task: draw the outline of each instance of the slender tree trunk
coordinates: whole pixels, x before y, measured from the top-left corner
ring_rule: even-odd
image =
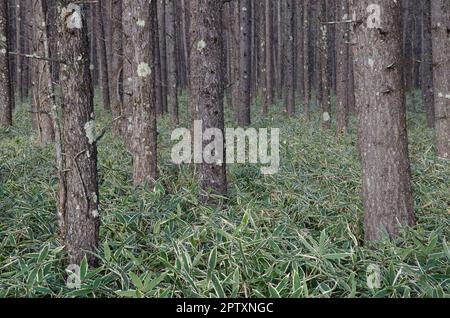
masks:
[[[101,86],[102,98],[103,106],[106,111],[111,111],[110,89],[109,78],[109,60],[107,52],[106,37],[105,27],[104,20],[104,5],[103,1],[98,1],[95,7],[97,12],[96,17],[96,27],[97,31],[96,35],[97,51],[98,61],[97,59],[99,74],[99,79]]]
[[[322,127],[329,129],[331,126],[331,99],[330,88],[331,86],[329,74],[330,70],[328,44],[329,32],[327,23],[327,0],[320,0],[319,16],[320,30],[320,43],[319,47],[321,51],[321,70],[320,70],[322,86],[322,103],[321,107],[322,111]]]
[[[154,48],[155,52],[154,53],[155,81],[154,85],[156,102],[155,100],[155,104],[156,114],[158,117],[164,113],[163,102],[163,96],[164,92],[162,78],[161,60],[160,49],[160,43],[158,27],[159,23],[158,17],[159,15],[159,9],[157,4],[156,6],[156,30],[153,34]]]
[[[432,34],[431,11],[431,2],[428,0],[422,0],[423,8],[423,54],[421,66],[422,68],[422,82],[421,80],[422,88],[423,103],[426,113],[428,128],[435,128],[435,111],[434,96],[433,73],[433,53]]]
[[[124,93],[129,94],[128,99],[130,104],[131,118],[130,124],[133,128],[129,133],[132,141],[131,146],[133,157],[133,178],[135,186],[141,185],[144,183],[153,184],[157,176],[157,143],[155,95],[154,85],[155,73],[153,63],[154,59],[155,45],[154,41],[157,23],[156,18],[156,2],[144,0],[124,0],[124,22],[124,33],[128,36],[127,40],[130,50],[133,54],[129,56],[129,66],[127,76],[127,89]]]
[[[93,253],[97,250],[100,224],[98,203],[97,148],[96,144],[95,125],[93,114],[93,94],[90,71],[89,51],[85,13],[85,5],[76,4],[74,1],[60,0],[58,4],[57,24],[58,28],[58,45],[59,59],[66,63],[62,65],[60,77],[62,129],[64,138],[64,158],[66,186],[67,195],[65,204],[64,229],[64,244],[68,254],[70,264],[80,264],[85,255],[91,265],[96,265],[96,258]]]
[[[222,32],[223,30],[222,19],[223,1],[191,0],[190,4],[191,16],[191,41],[196,44],[190,55],[191,61],[191,92],[194,96],[193,103],[193,108],[197,110],[196,118],[203,121],[203,133],[208,129],[216,129],[224,135],[224,112],[223,108],[224,94],[224,75],[225,68],[223,56]],[[201,185],[203,190],[203,201],[214,201],[210,194],[225,196],[227,192],[224,140],[218,140],[216,135],[214,142],[217,148],[223,148],[222,156],[213,156],[201,165],[200,172]],[[212,140],[206,140],[202,146],[206,147]]]
[[[125,119],[122,108],[122,94],[121,89],[123,62],[123,47],[122,43],[123,39],[122,20],[122,0],[111,0],[111,15],[110,19],[111,37],[111,62],[109,70],[110,74],[109,79],[110,83],[111,105],[111,110],[114,123],[114,130],[117,135],[122,135],[123,123]]]
[[[175,0],[166,0],[166,11],[167,17],[166,21],[167,61],[168,83],[167,87],[168,91],[168,106],[171,117],[172,124],[178,125],[179,121],[178,98],[177,71],[176,29],[175,12]]]
[[[273,53],[274,49],[273,42],[273,20],[272,1],[268,0],[265,0],[265,55],[266,73],[265,71],[266,79],[266,92],[265,101],[263,107],[263,114],[267,114],[269,108],[273,105],[274,99],[273,75],[274,75]]]
[[[286,110],[289,115],[294,115],[295,113],[295,49],[295,11],[295,0],[286,0],[286,13],[287,15],[285,19],[287,33],[286,36],[286,60],[286,69],[285,79],[286,85]]]
[[[437,154],[439,158],[450,159],[450,2],[447,0],[435,0],[431,2],[432,30],[433,54],[434,91],[435,111],[436,143]]]
[[[413,205],[410,176],[410,164],[408,150],[406,123],[406,114],[402,62],[402,48],[401,3],[389,0],[379,0],[375,6],[370,0],[351,0],[352,9],[358,22],[354,24],[354,42],[356,85],[356,99],[359,117],[359,142],[363,174],[363,197],[365,213],[365,238],[370,241],[381,239],[386,232],[390,237],[395,237],[399,231],[399,225],[410,226],[414,225]],[[377,21],[376,12],[382,12],[382,19]],[[373,12],[368,16],[367,12]]]
[[[29,60],[32,67],[32,102],[34,106],[35,113],[33,114],[36,118],[38,137],[38,142],[43,143],[54,142],[54,128],[50,112],[53,105],[53,94],[52,87],[47,84],[51,81],[51,66],[49,61],[34,59]],[[46,18],[42,0],[32,0],[33,18],[33,54],[40,57],[49,57],[46,22]]]
[[[9,13],[8,8],[8,0],[0,0],[0,128],[6,128],[12,125],[12,111],[13,105],[12,94],[12,86],[9,65],[9,57],[8,53],[9,49],[8,28],[8,17]]]
[[[304,88],[304,96],[303,100],[304,114],[305,120],[310,121],[310,104],[311,92],[310,81],[309,50],[309,40],[310,36],[309,32],[310,24],[310,9],[311,5],[310,0],[305,0],[303,6],[303,59],[304,57],[303,66]]]
[[[243,127],[250,125],[251,121],[250,111],[251,97],[251,19],[251,0],[240,0],[240,65],[239,88],[239,98],[237,110],[237,115],[238,125]]]
[[[161,66],[162,98],[162,109],[163,113],[168,113],[168,101],[167,94],[168,90],[167,86],[168,84],[167,69],[167,55],[166,32],[166,0],[158,0],[158,24],[160,55]]]
[[[336,40],[336,49],[337,59],[336,63],[337,67],[336,73],[337,77],[336,88],[336,105],[337,125],[338,133],[346,133],[348,127],[349,115],[348,90],[349,89],[348,80],[349,79],[348,72],[349,61],[348,46],[349,39],[348,34],[348,23],[340,23],[337,25]],[[349,19],[348,14],[348,0],[337,0],[337,19],[342,22]]]

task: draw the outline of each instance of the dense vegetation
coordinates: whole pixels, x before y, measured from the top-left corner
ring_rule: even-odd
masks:
[[[229,167],[229,199],[226,205],[206,206],[198,202],[199,186],[189,166],[170,165],[170,120],[168,115],[160,120],[160,177],[153,192],[132,187],[131,157],[120,140],[108,130],[99,144],[101,215],[100,265],[97,269],[88,268],[85,261],[81,265],[82,289],[67,289],[65,281],[67,275],[56,219],[57,180],[53,147],[38,146],[30,132],[31,123],[27,105],[21,105],[15,112],[16,126],[0,132],[0,272],[0,297],[146,296],[175,297],[245,296],[298,297],[443,297],[450,295],[450,250],[447,241],[450,236],[450,185],[449,162],[435,160],[431,130],[426,129],[425,114],[410,111],[408,119],[415,209],[419,224],[414,228],[405,230],[396,241],[383,241],[367,247],[363,241],[361,180],[354,124],[348,136],[340,137],[320,129],[321,113],[317,112],[311,123],[306,123],[298,116],[287,118],[280,112],[275,111],[262,120],[258,109],[254,109],[255,126],[276,127],[282,122],[281,170],[273,176],[261,176],[256,165],[234,165]],[[367,284],[367,270],[372,264],[381,268],[381,285],[379,289],[370,289]],[[100,107],[96,107],[99,131],[106,127],[111,119]],[[187,126],[186,109],[182,108],[182,121]],[[228,117],[227,126],[233,125],[232,119]],[[184,96],[181,100],[182,106],[187,103]]]

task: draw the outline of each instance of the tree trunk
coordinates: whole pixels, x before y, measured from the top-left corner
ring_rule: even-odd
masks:
[[[97,50],[99,77],[101,88],[103,107],[107,112],[111,111],[110,88],[108,73],[109,64],[109,60],[107,52],[105,27],[104,20],[104,13],[103,1],[98,1],[95,6],[97,12],[96,17],[96,26],[97,30],[96,36]]]
[[[64,159],[66,186],[67,195],[64,209],[65,213],[62,232],[64,236],[64,244],[68,254],[70,264],[80,264],[85,255],[90,265],[95,265],[97,259],[92,253],[97,251],[100,221],[99,217],[98,198],[97,153],[93,101],[93,92],[91,82],[88,39],[85,12],[85,5],[80,5],[68,0],[59,0],[58,5],[58,14],[57,18],[59,59],[65,62],[61,67],[60,79],[62,128],[64,139]]]
[[[241,0],[240,3],[240,65],[239,88],[239,97],[237,109],[237,115],[238,125],[244,127],[251,124],[251,118],[250,113],[251,105],[251,6],[252,4],[250,0]]]
[[[129,94],[128,99],[130,105],[132,130],[129,132],[132,139],[131,145],[133,156],[133,179],[136,187],[145,183],[152,185],[157,177],[157,144],[155,94],[154,86],[155,74],[153,63],[154,59],[155,46],[154,42],[157,22],[156,19],[156,2],[144,0],[124,0],[124,21],[128,21],[129,23],[124,24],[124,32],[128,37],[127,42],[133,54],[129,56],[129,73],[127,73],[127,89],[124,93]]]
[[[162,99],[162,109],[163,113],[168,113],[168,101],[167,94],[168,90],[167,85],[168,85],[167,66],[167,54],[166,31],[166,0],[159,0],[157,6],[158,4],[158,28],[159,36],[160,58],[161,65]]]
[[[349,63],[348,44],[349,40],[348,33],[348,23],[340,23],[337,25],[336,40],[336,49],[337,59],[336,64],[337,68],[336,73],[337,77],[336,84],[336,105],[337,125],[338,133],[346,133],[348,126],[349,115],[348,94],[348,69]],[[338,21],[342,22],[349,19],[348,14],[348,0],[337,0],[337,17]]]
[[[9,14],[8,7],[8,0],[0,0],[0,128],[6,128],[12,125],[12,110],[13,106],[12,91],[12,86],[9,65],[9,57],[8,22],[9,24],[8,18]]]
[[[435,128],[435,111],[434,96],[433,73],[433,51],[432,34],[431,11],[431,2],[428,0],[423,0],[423,39],[423,54],[421,66],[422,68],[422,80],[421,84],[422,88],[423,103],[426,113],[428,128]]]
[[[388,0],[379,0],[376,5],[371,4],[371,0],[351,0],[352,6],[352,11],[355,15],[354,34],[353,40],[355,57],[356,97],[359,119],[359,145],[362,162],[363,178],[363,197],[365,213],[365,238],[370,241],[381,239],[386,232],[391,238],[396,236],[399,231],[399,225],[406,226],[414,225],[413,205],[410,176],[410,164],[408,150],[406,123],[406,114],[402,62],[402,48],[401,3]],[[381,20],[377,19],[377,13],[382,13]]]
[[[434,90],[435,112],[436,142],[437,155],[441,158],[450,159],[450,2],[447,0],[435,0],[431,2],[432,29],[433,55]]]
[[[203,133],[207,129],[218,129],[224,135],[224,112],[223,108],[224,94],[224,75],[225,67],[223,57],[223,46],[221,33],[223,30],[222,19],[223,1],[191,0],[190,4],[191,16],[191,28],[190,32],[191,40],[195,44],[190,55],[191,75],[191,93],[193,97],[193,108],[197,110],[196,115],[197,119],[203,121]],[[227,192],[224,140],[218,140],[216,135],[216,145],[223,148],[222,158],[213,158],[208,162],[201,163],[200,174],[201,184],[203,192],[202,197],[204,201],[213,201],[211,194],[225,196]],[[213,140],[203,141],[203,146],[207,145]]]
[[[286,15],[285,19],[287,34],[285,35],[286,41],[285,59],[286,63],[285,71],[286,71],[285,77],[286,89],[286,109],[287,113],[291,116],[295,114],[295,50],[295,31],[294,33],[295,27],[295,0],[286,0]]]
[[[121,85],[122,81],[123,55],[123,47],[122,43],[123,39],[122,20],[122,0],[112,0],[110,4],[111,8],[110,26],[111,30],[111,62],[109,70],[110,74],[109,79],[110,83],[111,105],[111,110],[114,123],[114,130],[117,135],[122,135],[123,121],[126,119],[123,117]]]
[[[310,121],[310,101],[311,95],[310,78],[309,73],[310,75],[309,58],[309,40],[310,36],[309,32],[310,24],[310,9],[311,5],[310,0],[305,0],[303,6],[303,60],[304,58],[303,65],[303,71],[304,93],[303,104],[304,110],[304,114],[305,120]]]
[[[168,106],[171,117],[172,124],[177,125],[179,124],[178,96],[177,73],[176,29],[175,12],[175,0],[166,0],[166,29],[167,61],[168,83],[167,88],[168,92]]]
[[[321,57],[321,70],[320,70],[322,86],[322,97],[321,99],[322,103],[321,107],[322,111],[322,127],[329,129],[331,126],[331,99],[330,88],[331,86],[329,74],[330,70],[328,46],[329,31],[326,22],[328,22],[327,17],[327,0],[320,0],[319,16],[320,30],[321,31],[319,35],[320,39],[320,43],[319,47],[321,52],[320,59]]]
[[[269,108],[273,105],[274,100],[273,93],[274,95],[273,78],[274,73],[273,56],[274,49],[273,42],[273,19],[272,2],[269,0],[265,0],[265,57],[266,73],[265,71],[266,79],[266,91],[265,101],[263,107],[263,114],[267,114]]]
[[[47,84],[51,82],[51,66],[49,61],[37,59],[28,59],[32,67],[32,102],[34,106],[35,113],[33,115],[36,119],[38,138],[38,142],[43,143],[54,142],[54,128],[50,112],[53,105],[53,94],[52,87]],[[32,0],[33,16],[33,54],[40,57],[49,57],[46,22],[47,20],[45,14],[42,0]]]

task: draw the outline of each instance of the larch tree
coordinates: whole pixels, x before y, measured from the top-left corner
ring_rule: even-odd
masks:
[[[43,143],[53,142],[55,136],[54,131],[54,127],[51,116],[51,109],[53,106],[53,88],[51,84],[51,66],[49,61],[44,59],[49,59],[49,44],[47,34],[46,12],[44,10],[44,4],[42,0],[32,0],[33,14],[33,21],[32,25],[33,35],[32,47],[34,55],[38,57],[30,60],[32,69],[32,101],[34,113],[32,115],[35,119],[38,136],[38,142]]]
[[[173,125],[178,125],[179,121],[178,97],[177,66],[177,50],[176,33],[175,2],[176,0],[166,0],[166,32],[165,39],[166,37],[167,55],[167,84],[168,104],[168,108],[171,115],[171,120]]]
[[[348,0],[336,0],[337,12],[337,16],[339,23],[337,24],[336,41],[336,68],[337,66],[336,75],[337,76],[336,83],[336,104],[337,128],[339,133],[345,133],[348,127],[349,115],[348,90],[348,67],[349,53],[348,49],[349,37],[349,30],[348,25],[345,21],[349,19],[348,14]]]
[[[286,110],[289,115],[295,115],[295,48],[295,24],[296,8],[294,0],[286,0],[286,12],[287,16],[285,21],[287,34],[286,35],[285,65],[285,72],[286,94],[285,100]]]
[[[6,128],[12,125],[12,111],[13,107],[12,88],[11,77],[9,65],[9,53],[8,26],[9,22],[8,18],[9,14],[8,9],[9,8],[7,0],[1,0],[0,3],[0,127]]]
[[[421,84],[423,100],[423,105],[426,112],[428,128],[435,128],[435,113],[434,96],[433,73],[433,51],[432,34],[431,11],[431,2],[428,0],[422,0],[423,10],[422,38],[423,42],[422,51],[422,61],[421,65],[422,71],[422,79]]]
[[[274,76],[273,51],[273,23],[272,2],[269,0],[265,0],[265,68],[266,66],[265,74],[266,78],[265,83],[265,98],[262,110],[263,114],[267,114],[269,107],[273,105],[274,99],[273,74]]]
[[[309,52],[310,32],[309,34],[310,22],[310,11],[311,5],[310,0],[305,0],[303,3],[303,65],[303,82],[304,86],[303,93],[303,100],[304,116],[305,120],[309,121],[310,117],[310,108],[311,90],[310,79]]]
[[[99,214],[99,199],[97,165],[97,152],[93,100],[93,87],[91,82],[89,52],[85,11],[85,5],[78,2],[66,0],[60,0],[57,4],[58,56],[62,64],[60,70],[61,118],[61,122],[63,137],[65,184],[64,189],[60,189],[60,193],[65,192],[63,205],[61,230],[65,247],[67,251],[70,264],[80,264],[85,256],[91,265],[96,265],[96,258],[94,254],[98,245],[100,219]]]
[[[374,4],[372,0],[352,0],[351,5],[353,20],[353,43],[355,62],[356,103],[358,108],[359,126],[359,143],[363,175],[363,198],[365,214],[364,225],[366,241],[380,240],[385,234],[392,238],[399,234],[399,226],[411,226],[415,224],[413,205],[406,124],[405,92],[403,84],[401,6],[399,1],[379,0]]]
[[[166,0],[159,0],[157,4],[158,24],[158,33],[160,54],[161,72],[161,77],[162,111],[164,113],[168,112],[168,106],[167,87],[168,83],[167,72],[167,53],[166,30]]]
[[[433,63],[433,74],[435,113],[436,147],[438,157],[445,159],[450,159],[450,2],[446,0],[432,0],[431,3],[432,29]]]
[[[129,37],[128,42],[132,49],[133,54],[130,63],[129,91],[131,95],[129,99],[132,110],[132,133],[133,173],[133,179],[136,186],[146,183],[152,185],[156,179],[157,175],[157,142],[156,119],[156,103],[154,82],[155,74],[153,65],[155,50],[155,38],[154,33],[156,29],[156,2],[145,0],[124,0],[125,11],[128,16],[129,24],[125,29]]]
[[[203,122],[202,130],[213,129],[219,130],[224,137],[224,74],[225,70],[223,44],[221,40],[223,27],[222,20],[223,1],[217,0],[191,0],[190,5],[191,18],[190,36],[192,47],[190,55],[190,75],[192,106],[196,111],[195,118]],[[214,143],[216,153],[212,153],[206,157],[200,167],[200,176],[202,191],[202,200],[207,201],[215,201],[211,195],[218,195],[225,196],[227,192],[227,185],[225,155],[225,146],[223,138],[209,136],[210,140],[205,134],[203,142],[206,151],[208,144]]]
[[[99,73],[99,80],[101,88],[103,106],[106,111],[110,111],[111,109],[110,89],[109,78],[109,62],[107,50],[106,37],[105,25],[104,20],[104,1],[98,0],[99,1],[95,4],[96,14],[95,26],[97,31],[96,36],[97,53],[98,58],[97,61]]]
[[[251,45],[252,41],[251,26],[251,7],[252,5],[251,0],[240,0],[240,54],[239,62],[240,60],[239,73],[239,85],[237,111],[237,117],[238,125],[244,127],[251,124],[251,117],[250,113],[251,109],[251,71],[252,73],[251,64],[251,51],[252,53]]]
[[[322,111],[322,126],[329,129],[331,126],[331,91],[330,93],[331,86],[329,73],[330,71],[329,55],[330,57],[329,50],[328,41],[329,37],[327,15],[327,6],[328,8],[327,0],[320,0],[319,11],[319,15],[320,31],[319,38],[320,36],[319,46],[321,54],[320,56],[321,60],[321,68],[320,72],[322,85],[322,103],[321,107]]]
[[[111,49],[111,58],[109,70],[110,75],[109,76],[111,100],[111,110],[114,122],[114,130],[117,135],[122,135],[124,126],[123,123],[125,119],[123,115],[122,96],[121,89],[123,62],[123,41],[122,18],[122,0],[111,0],[110,7],[110,17]]]

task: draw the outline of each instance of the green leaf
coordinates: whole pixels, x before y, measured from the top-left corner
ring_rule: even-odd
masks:
[[[220,282],[214,274],[213,273],[211,278],[213,286],[213,287],[215,291],[218,298],[226,298],[224,290]]]
[[[144,288],[144,286],[141,280],[138,275],[137,276],[134,272],[130,272],[130,276],[131,280],[135,286],[136,287],[140,290],[143,290]]]
[[[271,298],[281,298],[281,297],[278,291],[270,284],[268,285],[269,293]]]
[[[82,261],[80,265],[80,279],[82,282],[85,278],[87,274],[88,270],[88,264],[86,256],[85,256]]]
[[[47,245],[45,245],[43,249],[40,251],[37,262],[40,263],[44,261],[47,257],[49,252],[49,246]]]
[[[104,241],[103,245],[104,251],[104,257],[107,263],[108,262],[111,260],[111,249],[110,249],[108,241]]]
[[[212,279],[211,278],[212,271],[215,270],[217,263],[217,247],[215,247],[211,252],[208,259],[208,268],[207,272],[208,280]]]
[[[150,278],[152,277],[149,275],[147,275],[146,279],[145,279],[143,291],[146,293],[150,292],[164,280],[167,275],[167,273],[164,273],[160,275],[152,280]]]

